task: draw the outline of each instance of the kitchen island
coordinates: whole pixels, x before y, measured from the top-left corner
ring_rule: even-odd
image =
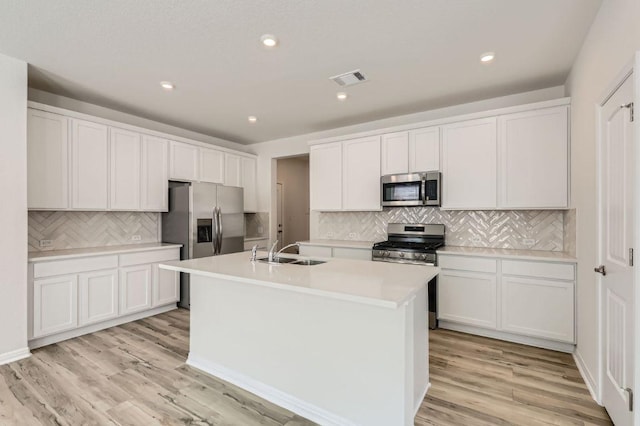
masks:
[[[353,425],[412,425],[415,414],[428,388],[427,282],[440,271],[434,267],[339,259],[332,258],[319,265],[272,264],[248,260],[247,252],[228,255],[163,263],[162,268],[191,274],[191,328],[188,364],[243,388],[320,424]]]

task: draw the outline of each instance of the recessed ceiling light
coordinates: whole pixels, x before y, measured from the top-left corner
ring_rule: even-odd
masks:
[[[162,81],[160,84],[162,88],[166,90],[170,90],[174,89],[174,85],[171,82],[167,81]]]
[[[255,116],[249,116],[248,119],[249,122],[252,123],[252,124],[257,122],[257,117]]]
[[[338,92],[336,95],[337,99],[341,101],[342,101],[346,100],[348,96],[347,93],[343,92]]]
[[[278,44],[278,40],[274,35],[268,34],[263,34],[260,39],[264,46],[269,47],[274,47]]]
[[[480,61],[483,63],[488,63],[492,62],[495,58],[495,53],[493,52],[484,52],[480,57]]]

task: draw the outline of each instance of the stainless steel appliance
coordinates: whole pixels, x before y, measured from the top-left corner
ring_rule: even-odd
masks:
[[[441,224],[410,224],[390,223],[387,230],[388,240],[373,244],[372,260],[399,263],[438,266],[436,250],[445,245],[445,226]],[[429,327],[433,329],[437,328],[437,277],[428,282],[428,293]]]
[[[437,171],[422,172],[407,174],[398,174],[386,175],[381,177],[381,200],[382,206],[441,206],[440,196],[441,190],[441,174]]]
[[[181,259],[191,259],[243,251],[244,245],[244,212],[243,189],[207,183],[194,183],[170,182],[169,189],[169,212],[162,214],[162,242],[182,244]],[[181,274],[180,307],[190,308],[189,280],[188,274]]]

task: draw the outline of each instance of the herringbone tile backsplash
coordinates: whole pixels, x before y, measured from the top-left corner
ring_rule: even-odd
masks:
[[[445,211],[435,208],[392,208],[377,212],[327,212],[318,214],[318,238],[375,241],[386,240],[387,224],[395,222],[404,223],[443,223],[446,228],[446,244],[453,246],[564,251],[564,216],[562,211]]]
[[[29,251],[37,251],[93,247],[128,244],[160,242],[160,214],[145,212],[75,212],[53,211],[30,211],[28,215],[28,231]],[[52,240],[52,247],[40,248],[39,240]],[[132,241],[132,235],[139,235],[141,239],[137,241]]]

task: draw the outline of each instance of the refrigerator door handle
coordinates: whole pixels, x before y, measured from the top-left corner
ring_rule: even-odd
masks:
[[[218,229],[219,233],[218,238],[218,254],[222,253],[221,252],[223,235],[223,227],[221,211],[220,207],[217,208],[218,220]]]
[[[213,252],[214,257],[217,253],[217,242],[218,228],[216,212],[216,208],[215,207],[212,211],[212,239],[211,237]]]

